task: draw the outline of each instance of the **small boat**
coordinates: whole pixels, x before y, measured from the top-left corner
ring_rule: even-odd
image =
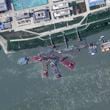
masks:
[[[29,57],[22,57],[18,59],[17,64],[23,65],[28,64],[29,60]]]
[[[95,55],[97,51],[97,46],[91,43],[88,49],[90,54],[93,55]]]

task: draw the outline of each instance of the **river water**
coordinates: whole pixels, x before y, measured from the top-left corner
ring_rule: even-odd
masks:
[[[17,64],[17,59],[22,56],[29,56],[34,55],[38,53],[37,49],[29,49],[25,50],[14,53],[7,55],[6,56],[2,50],[0,52],[0,110],[109,110],[110,106],[109,107],[110,101],[110,53],[101,53],[100,49],[98,49],[98,53],[94,56],[89,55],[87,49],[82,49],[79,54],[73,56],[73,59],[76,63],[76,67],[74,71],[72,71],[68,70],[61,65],[59,63],[59,68],[61,73],[63,77],[60,79],[56,80],[50,70],[49,77],[48,79],[42,79],[40,75],[42,68],[41,64],[36,64],[38,63],[21,66]],[[99,34],[90,36],[87,40],[89,42],[90,40],[96,42],[100,35],[104,35],[108,40],[110,31],[100,32]]]

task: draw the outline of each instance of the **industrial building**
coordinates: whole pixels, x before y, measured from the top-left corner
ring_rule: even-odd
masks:
[[[56,18],[62,17],[70,15],[70,9],[67,8],[67,9],[58,10],[54,11],[53,16],[54,14],[55,19]]]
[[[51,18],[49,13],[50,13],[48,9],[42,9],[44,10],[40,10],[33,13],[33,18],[35,23],[36,22],[42,20],[49,20]]]
[[[69,7],[68,2],[66,2],[62,3],[54,4],[52,8],[54,10],[65,8],[68,8]]]
[[[39,0],[39,3],[35,1],[36,4],[33,4],[29,2],[31,1],[24,2],[17,0],[0,0],[0,12],[5,12],[1,14],[0,15],[0,19],[1,23],[5,22],[7,21],[3,21],[4,19],[8,17],[12,17],[12,22],[11,20],[12,25],[12,29],[15,31],[18,31],[24,29],[31,29],[37,27],[39,27],[45,24],[45,25],[49,25],[55,23],[59,23],[67,19],[70,21],[73,19],[74,21],[75,16],[80,16],[80,14],[86,13],[92,9],[97,8],[97,4],[98,5],[102,6],[105,1],[103,0],[69,0],[71,1],[65,0],[45,0],[46,4],[44,6],[44,2],[40,3],[42,2]],[[11,4],[11,9],[10,7],[9,9],[7,4]],[[107,0],[106,3],[106,4],[109,3],[109,0]],[[1,30],[3,26],[1,24]],[[8,29],[4,31],[10,31]],[[38,25],[35,24],[38,23]],[[63,19],[64,18],[66,19]],[[44,22],[41,22],[42,21]]]
[[[17,13],[16,16],[16,20],[27,19],[25,18],[30,18],[30,13]]]
[[[0,12],[3,12],[8,10],[6,0],[0,0]]]
[[[64,1],[62,0],[52,0],[54,3]]]

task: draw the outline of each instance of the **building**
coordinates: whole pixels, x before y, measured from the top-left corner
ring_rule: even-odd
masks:
[[[104,5],[105,4],[105,0],[89,0],[89,6],[91,7]]]
[[[7,11],[8,10],[6,2],[6,0],[0,0],[0,12]]]
[[[51,19],[49,10],[48,9],[44,9],[42,10],[41,10],[34,12],[33,17],[34,18],[34,22],[42,20],[50,20]]]
[[[58,10],[54,11],[53,15],[54,15],[55,18],[62,17],[70,15],[70,9],[66,8],[67,9]]]
[[[2,22],[4,23],[0,23],[0,30],[11,29],[12,27],[12,26],[11,22]]]
[[[76,0],[76,3],[80,3],[85,2],[85,0]]]
[[[64,0],[51,0],[55,3],[56,2],[62,2]]]
[[[11,29],[12,27],[12,26],[11,22],[5,22],[4,25],[4,29]]]
[[[18,20],[30,18],[30,13],[17,13],[16,16],[16,20]]]
[[[68,6],[70,5],[66,2],[63,2],[65,3],[54,4],[52,8],[54,10],[66,8],[70,7]]]
[[[106,5],[109,5],[110,7],[110,0],[106,0]]]

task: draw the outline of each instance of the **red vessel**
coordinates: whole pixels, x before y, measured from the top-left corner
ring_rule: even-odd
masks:
[[[35,62],[42,61],[44,59],[40,56],[33,56],[30,58],[30,62]]]
[[[61,64],[62,64],[69,69],[72,70],[75,68],[75,62],[72,61],[66,58],[63,58],[60,60]]]

